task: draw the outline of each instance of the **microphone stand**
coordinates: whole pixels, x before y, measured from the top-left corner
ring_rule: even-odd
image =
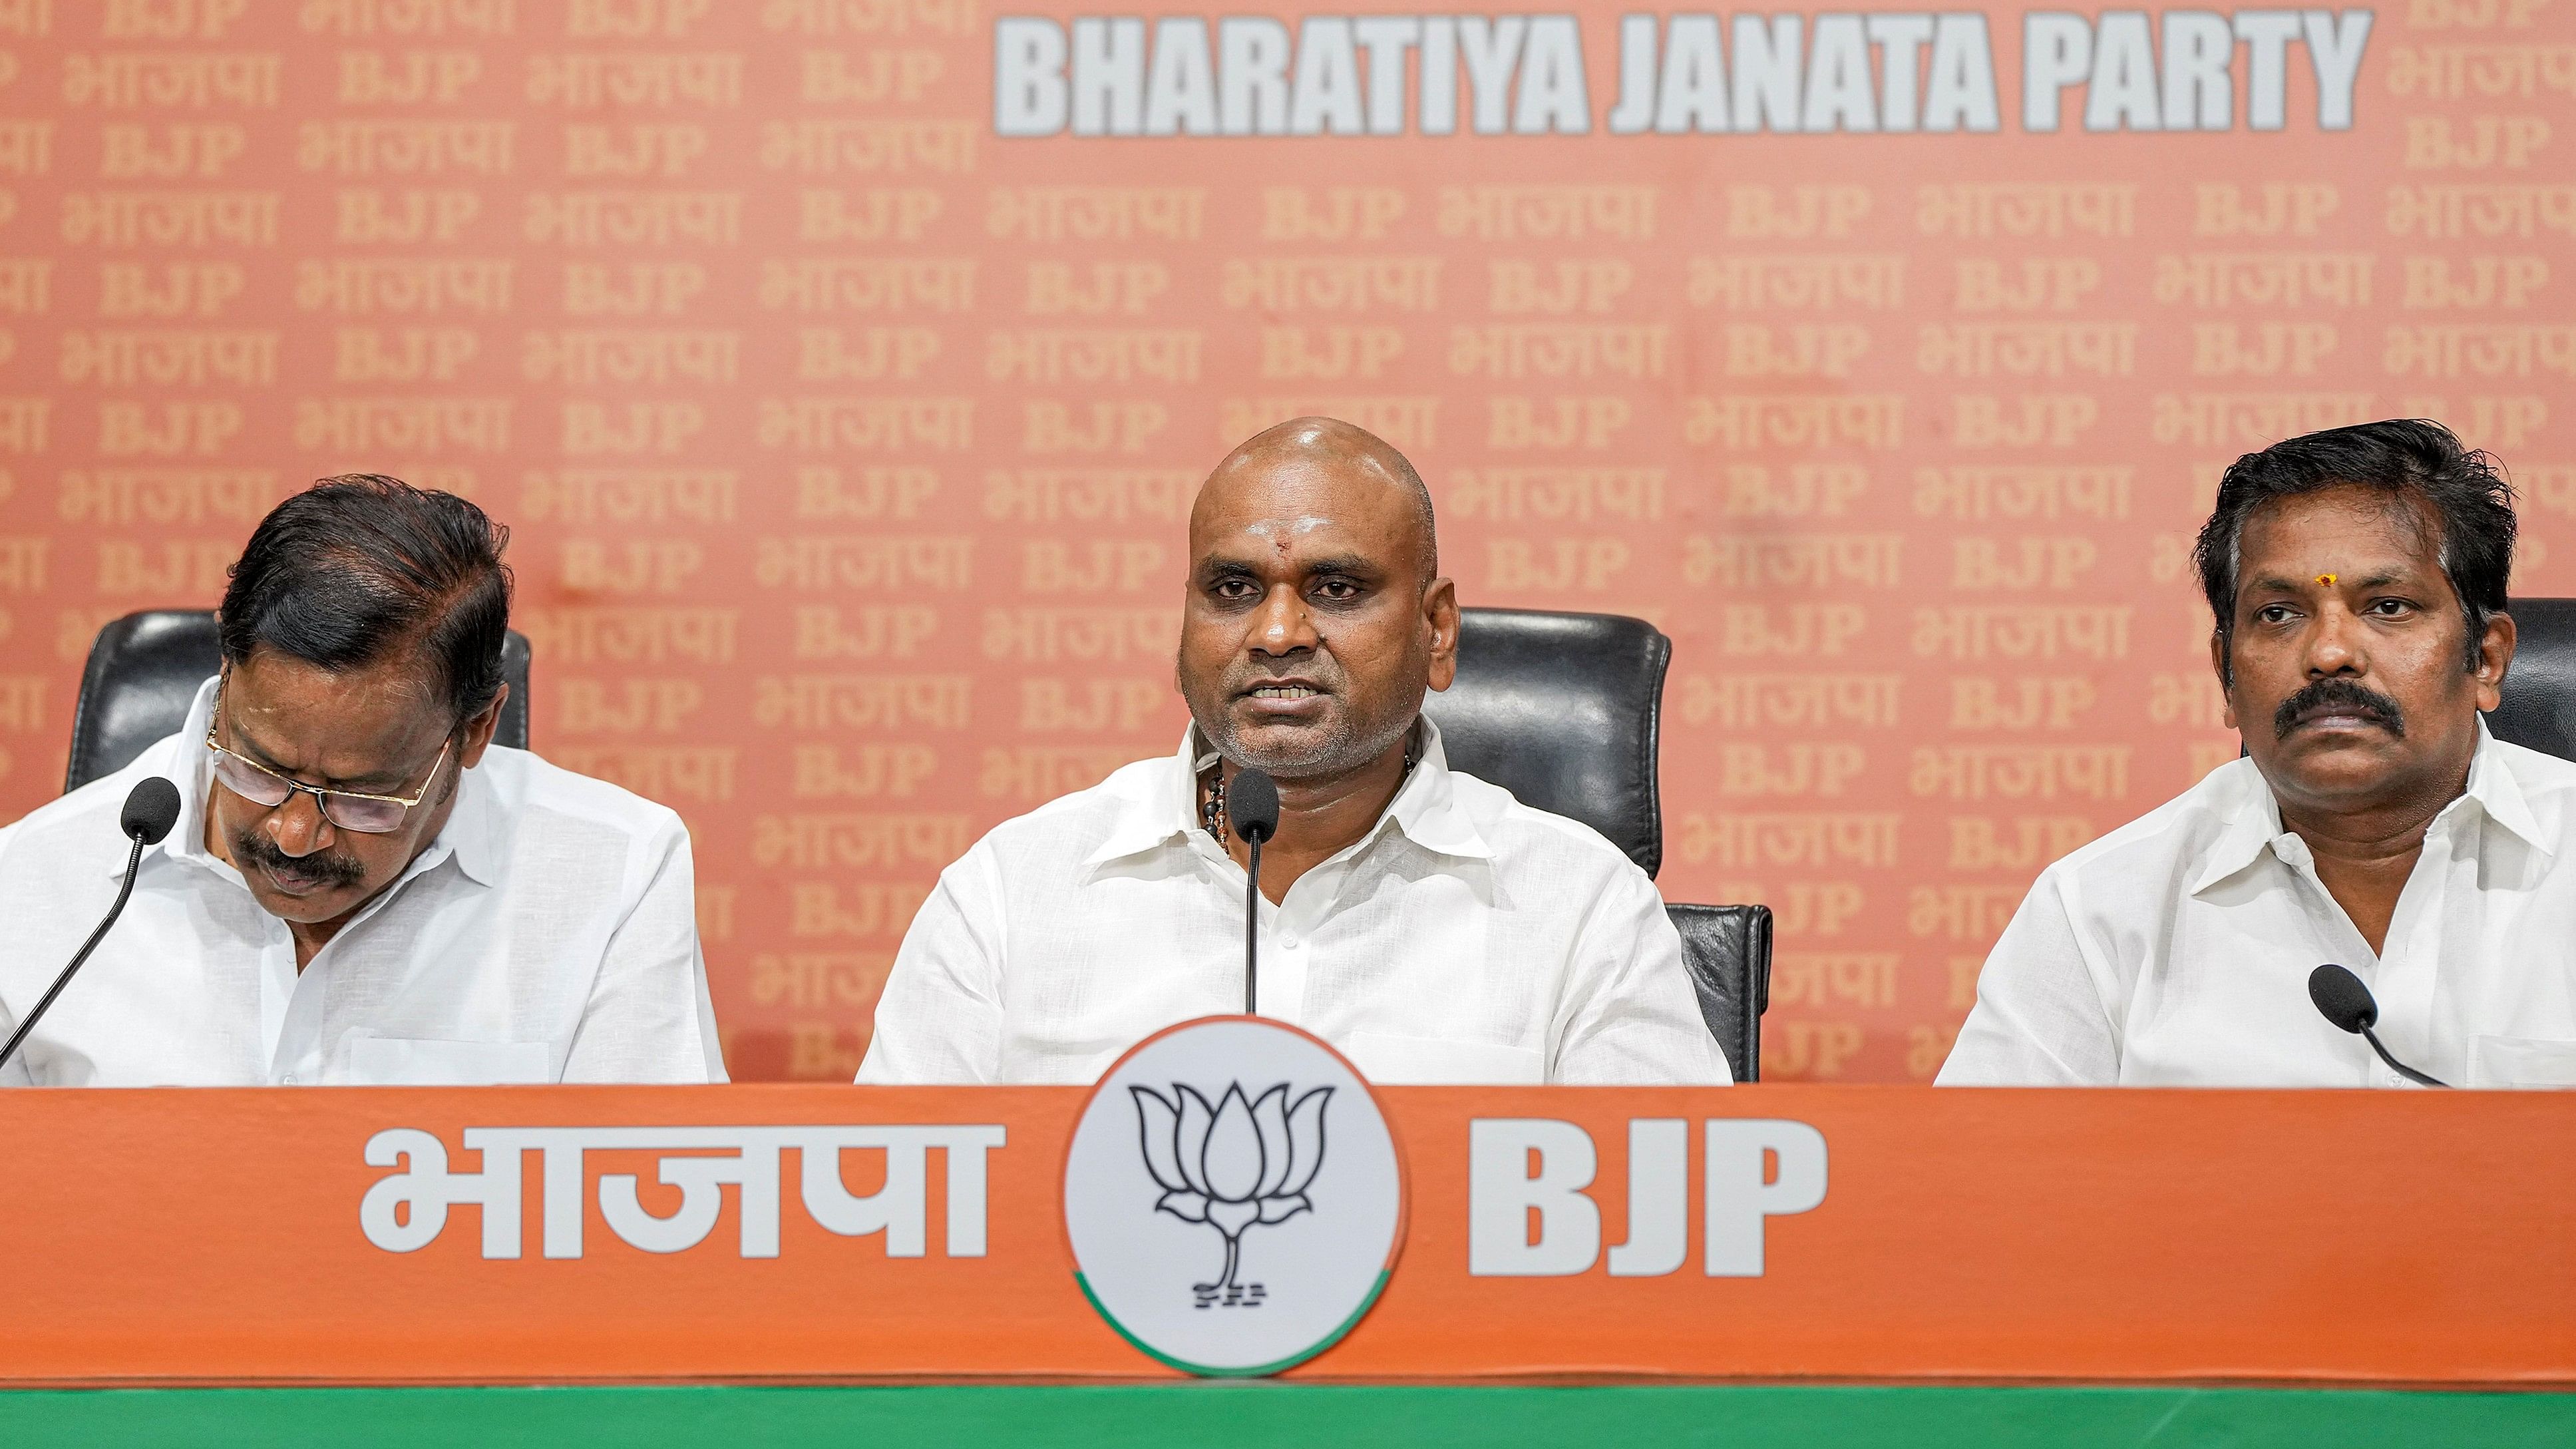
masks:
[[[1246,964],[1244,976],[1244,1015],[1257,1015],[1257,953],[1261,855],[1264,842],[1277,831],[1280,817],[1280,803],[1275,783],[1267,773],[1257,769],[1243,769],[1225,786],[1225,817],[1229,829],[1248,846],[1246,914]]]
[[[2438,1088],[2447,1088],[2448,1084],[2410,1067],[2396,1059],[2382,1044],[2375,1031],[2370,1026],[2362,1026],[2360,1033],[2384,1063],[2402,1077],[2422,1086]]]
[[[1249,854],[1247,882],[1245,999],[1244,1014],[1257,1015],[1257,957],[1259,886],[1263,837],[1257,834],[1247,835]]]
[[[2309,992],[2312,1002],[2331,1025],[2363,1037],[2381,1061],[2396,1074],[2423,1087],[2445,1088],[2449,1085],[2400,1062],[2384,1045],[2373,1028],[2378,1018],[2378,1006],[2367,985],[2344,966],[2328,962],[2317,967],[2309,976]]]
[[[138,871],[140,856],[147,843],[138,835],[133,841],[120,889],[110,910],[79,951],[58,976],[0,1051],[0,1067],[4,1067],[77,971],[85,962],[120,915],[128,900]]]

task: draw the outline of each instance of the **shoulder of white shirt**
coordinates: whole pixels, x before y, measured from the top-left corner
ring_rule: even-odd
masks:
[[[1504,787],[1452,767],[1450,774],[1456,801],[1482,833],[1519,828],[1564,841],[1602,867],[1616,873],[1621,866],[1644,875],[1627,854],[1596,829],[1583,821],[1528,805]]]
[[[2067,853],[2046,867],[2042,877],[2082,872],[2109,857],[2130,855],[2142,849],[2187,848],[2191,842],[2176,837],[2221,831],[2250,798],[2248,791],[2268,788],[2250,759],[2240,758],[2221,764],[2174,798]]]
[[[126,845],[116,825],[127,795],[138,781],[153,775],[170,775],[176,734],[151,744],[125,766],[40,805],[6,827],[11,842],[45,837],[49,849],[80,849],[93,845],[101,855],[113,853],[121,859]],[[105,825],[93,825],[92,821],[104,818]]]
[[[537,753],[495,744],[489,747],[477,767],[499,801],[522,808],[532,805],[605,824],[640,836],[674,831],[685,835],[685,825],[676,810],[606,780],[584,775],[550,762]]]
[[[2537,804],[2541,796],[2562,795],[2576,788],[2576,763],[2544,752],[2498,740],[2493,743],[2499,759],[2510,771],[2529,803]]]

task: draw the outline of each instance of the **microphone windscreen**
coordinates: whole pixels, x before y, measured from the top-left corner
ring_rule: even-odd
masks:
[[[2365,984],[2353,973],[2341,965],[2325,964],[2315,968],[2309,979],[2309,992],[2314,1005],[2327,1020],[2342,1030],[2356,1034],[2376,1023],[2377,1014],[2375,999]]]
[[[1247,768],[1238,771],[1227,786],[1226,806],[1229,829],[1248,842],[1265,842],[1275,834],[1279,819],[1280,803],[1275,781],[1263,771]]]
[[[177,788],[168,778],[154,776],[143,779],[130,792],[122,808],[120,823],[125,836],[146,845],[160,842],[172,829],[180,813],[181,801]]]

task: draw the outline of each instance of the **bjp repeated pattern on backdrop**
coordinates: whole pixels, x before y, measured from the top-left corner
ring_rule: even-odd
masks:
[[[1886,1081],[1928,1077],[1972,999],[1975,968],[2037,869],[2230,759],[2186,552],[2225,461],[2286,434],[2392,414],[2435,415],[2506,459],[2525,497],[2521,593],[2560,592],[2576,483],[2564,419],[2576,370],[2576,0],[2411,0],[2370,10],[1855,13],[1095,13],[929,0],[0,0],[0,806],[14,816],[58,792],[80,661],[102,621],[144,606],[208,606],[255,519],[311,476],[369,469],[468,494],[511,525],[542,753],[676,806],[695,832],[707,960],[736,1077],[848,1077],[896,943],[938,870],[990,824],[1173,745],[1185,716],[1170,684],[1189,497],[1225,447],[1278,418],[1324,411],[1377,430],[1421,464],[1440,507],[1444,561],[1467,603],[1633,612],[1675,636],[1663,758],[1670,898],[1768,902],[1780,917],[1766,1077]]]

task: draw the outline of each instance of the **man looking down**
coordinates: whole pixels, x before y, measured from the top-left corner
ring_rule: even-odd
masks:
[[[115,826],[128,790],[152,774],[177,784],[182,813],[167,838],[143,852],[129,908],[9,1065],[5,1081],[54,1085],[192,1085],[723,1081],[696,931],[690,841],[672,811],[491,742],[507,692],[501,661],[511,599],[502,531],[470,502],[369,474],[327,479],[271,511],[234,565],[218,614],[222,671],[199,688],[183,726],[128,765],[0,830],[0,913],[14,936],[0,973],[0,1029],[14,1028],[98,919],[117,886],[129,847]]]
[[[1177,679],[1194,721],[1175,755],[1125,766],[1098,785],[999,826],[948,869],[914,921],[890,973],[858,1080],[873,1083],[1089,1083],[1140,1038],[1179,1020],[1241,1010],[1246,846],[1226,828],[1224,784],[1246,766],[1276,777],[1282,810],[1261,871],[1259,1011],[1323,1035],[1378,1082],[1587,1083],[1726,1082],[1728,1067],[1699,1017],[1675,932],[1651,883],[1627,857],[1586,826],[1518,804],[1506,791],[1450,769],[1420,701],[1453,680],[1459,613],[1452,581],[1439,577],[1429,495],[1409,463],[1385,442],[1347,423],[1309,417],[1278,425],[1240,446],[1210,476],[1195,500]]]
[[[2576,765],[2492,738],[2480,714],[2496,707],[2517,639],[2506,595],[2516,529],[2510,489],[2488,460],[2430,421],[2385,421],[2299,437],[2239,459],[2225,474],[2196,556],[2215,623],[2209,658],[2247,752],[2158,810],[2071,854],[2045,870],[1983,966],[1977,1002],[1938,1078],[1945,1084],[2404,1086],[2362,1040],[2325,1020],[2308,996],[2309,973],[2325,962],[2349,967],[2377,997],[2379,1035],[2397,1059],[2450,1084],[2576,1083]]]

